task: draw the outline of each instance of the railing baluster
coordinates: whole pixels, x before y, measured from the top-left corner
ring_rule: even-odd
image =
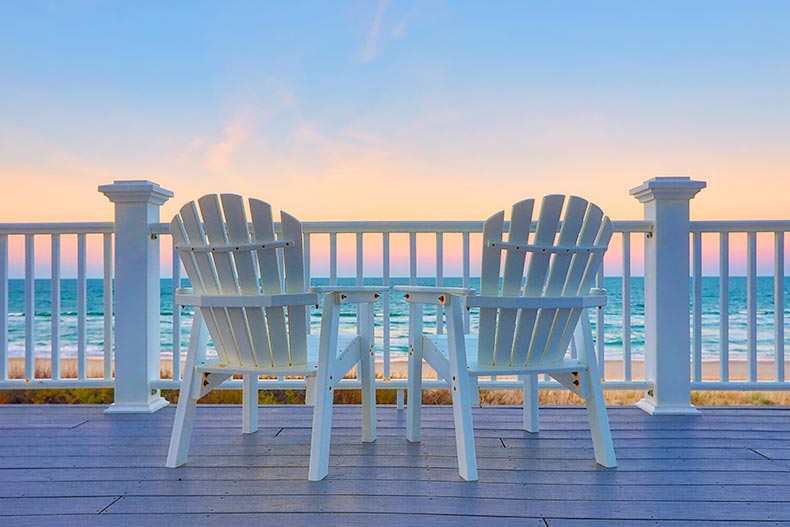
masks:
[[[436,236],[436,286],[439,287],[443,285],[443,234],[437,231]],[[436,334],[443,334],[444,310],[444,306],[438,304],[436,311]]]
[[[720,367],[720,381],[729,381],[729,236],[727,232],[720,232],[720,239],[719,270],[720,289],[719,302],[720,324],[719,339],[720,355],[719,359]]]
[[[416,232],[409,232],[409,249],[410,247],[409,260],[410,267],[409,284],[412,285],[417,285],[417,239]]]
[[[390,379],[391,375],[390,354],[391,350],[390,303],[390,294],[385,294],[383,300],[383,370],[384,379]],[[390,285],[390,237],[389,233],[385,232],[382,238],[383,249],[382,254],[383,259],[382,264],[383,286],[388,290]]]
[[[172,316],[172,330],[173,334],[172,345],[172,378],[176,380],[181,379],[181,307],[175,303],[175,295],[174,297]],[[180,258],[177,249],[173,248],[172,253],[172,274],[173,292],[174,296],[177,289],[181,287],[181,267]]]
[[[754,383],[757,379],[757,354],[756,345],[757,339],[756,310],[756,274],[757,270],[756,249],[756,232],[749,232],[747,235],[747,346],[748,368],[748,380]]]
[[[104,339],[103,368],[103,375],[105,379],[112,379],[113,373],[113,261],[113,237],[111,233],[104,233],[103,238],[103,311],[104,315],[103,324]]]
[[[784,328],[784,232],[775,232],[775,239],[774,282],[774,315],[775,337],[775,373],[777,381],[782,382],[785,380],[784,347],[784,339],[785,335]]]
[[[470,288],[470,232],[463,232],[462,237],[462,283],[464,288]],[[470,332],[470,311],[465,309],[464,312],[464,327],[467,334]]]
[[[702,378],[702,270],[702,236],[700,232],[694,232],[693,237],[693,381],[700,381]]]
[[[87,379],[86,319],[87,307],[86,238],[86,233],[79,233],[77,236],[78,245],[77,286],[77,339],[78,379]]]
[[[309,290],[311,286],[310,280],[311,280],[311,233],[304,233],[303,238],[303,249],[305,257],[304,261],[305,283],[305,290]]]
[[[61,236],[58,234],[53,234],[51,238],[51,337],[51,379],[55,380],[61,378],[61,361],[60,357],[61,341],[60,321],[61,301]]]
[[[605,335],[604,326],[605,322],[604,317],[604,309],[599,307],[596,311],[596,349],[598,357],[600,377],[605,378]],[[602,263],[596,276],[596,287],[603,288],[604,284],[604,266]]]
[[[330,251],[329,256],[330,262],[330,285],[336,285],[337,281],[337,232],[329,232],[330,247]]]
[[[8,380],[8,236],[3,233],[0,237],[0,381]]]
[[[25,379],[31,380],[34,378],[35,338],[35,261],[34,238],[33,234],[26,234],[25,237]]]
[[[363,239],[363,232],[356,232],[356,252],[355,275],[356,275],[355,284],[359,286],[363,285],[364,262],[363,259],[364,254]],[[361,305],[357,304],[355,308],[358,318],[360,315]],[[356,331],[359,332],[361,328],[357,325]],[[374,336],[375,334],[375,326],[374,328]]]
[[[303,245],[304,254],[305,290],[308,291],[311,286],[311,243],[310,245],[311,237],[310,233],[304,233],[303,238],[304,238]],[[311,328],[311,309],[309,306],[305,309],[306,325],[307,333],[308,335],[312,333]]]
[[[622,259],[622,289],[623,351],[624,381],[631,381],[632,377],[631,344],[631,242],[630,233],[623,232]]]
[[[357,232],[356,235],[356,285],[360,286],[363,285],[364,267],[364,259],[363,236],[363,232]]]

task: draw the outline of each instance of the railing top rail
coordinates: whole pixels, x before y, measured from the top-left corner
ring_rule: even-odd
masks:
[[[0,235],[48,234],[93,234],[114,233],[115,227],[114,222],[48,222],[46,223],[0,223]]]
[[[313,234],[341,233],[482,233],[483,221],[321,221],[319,222],[302,222],[303,232]],[[613,221],[614,232],[650,232],[652,228],[652,222],[633,220]],[[164,223],[152,225],[151,234],[169,234],[169,224]],[[537,223],[533,222],[532,230],[536,229]],[[508,228],[509,223],[505,221],[505,228]]]
[[[690,221],[690,231],[693,233],[712,233],[735,232],[786,232],[790,231],[790,220],[711,220],[706,221]]]
[[[483,222],[479,221],[318,221],[303,223],[303,230],[307,233],[475,233],[482,231]],[[87,234],[114,233],[114,222],[45,222],[43,223],[0,223],[0,235],[49,234]],[[750,232],[790,232],[790,220],[705,220],[690,222],[690,232],[695,233]],[[639,220],[613,221],[614,232],[651,232],[652,222]],[[169,223],[164,223],[151,224],[151,234],[169,234]]]

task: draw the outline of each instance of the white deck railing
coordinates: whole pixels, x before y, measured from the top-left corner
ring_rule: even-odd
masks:
[[[777,390],[789,389],[785,376],[785,310],[784,241],[785,233],[790,231],[790,221],[690,221],[693,253],[692,326],[692,388],[699,390]],[[732,339],[730,332],[730,313],[732,306],[730,300],[730,240],[733,234],[745,234],[746,240],[745,262],[746,272],[746,293],[745,314],[747,323],[746,338],[746,359],[747,379],[734,381],[730,377],[730,346]],[[718,238],[719,331],[717,357],[719,367],[718,380],[703,380],[703,340],[702,336],[703,298],[702,290],[703,264],[703,234],[711,234]],[[763,256],[770,256],[773,263],[773,328],[773,366],[772,379],[758,379],[758,314],[757,296],[758,268],[758,250],[757,237],[761,234],[772,238],[773,254],[763,250]]]
[[[603,268],[618,269],[622,282],[620,336],[622,351],[616,358],[606,357],[604,309],[595,316],[598,356],[608,389],[644,389],[652,398],[657,386],[666,386],[663,392],[688,393],[688,387],[699,390],[726,389],[773,390],[790,389],[785,377],[784,233],[790,230],[790,221],[697,221],[684,223],[690,244],[684,247],[680,236],[648,248],[660,235],[662,222],[668,218],[652,210],[645,221],[614,221],[616,235]],[[113,369],[119,367],[112,354],[114,326],[126,322],[102,315],[103,347],[87,350],[88,239],[101,241],[102,313],[112,313],[114,273],[113,243],[115,223],[45,223],[37,224],[0,224],[0,385],[2,389],[40,387],[116,387],[117,382],[129,383],[120,370],[116,381]],[[408,222],[305,222],[305,249],[308,254],[307,273],[325,277],[334,284],[340,275],[351,275],[358,285],[368,278],[389,286],[394,276],[406,276],[411,284],[426,276],[441,284],[450,278],[460,278],[463,286],[468,287],[474,275],[476,239],[480,234],[483,222],[412,221]],[[719,237],[719,312],[727,314],[733,306],[728,294],[731,278],[729,269],[731,233],[746,233],[746,301],[743,307],[747,322],[745,343],[748,378],[734,381],[730,372],[732,336],[728,316],[720,316],[716,356],[719,362],[718,379],[703,375],[704,359],[713,353],[703,345],[703,234]],[[663,325],[662,316],[676,315],[681,302],[673,306],[651,297],[652,282],[665,265],[674,265],[683,273],[683,257],[691,247],[691,270],[685,256],[685,274],[692,277],[690,329],[691,338],[687,354],[670,350],[650,333]],[[757,256],[773,259],[773,374],[769,380],[759,373],[758,349]],[[644,377],[636,374],[632,334],[632,266],[634,246],[641,251],[641,243],[632,243],[634,233],[645,237],[645,309],[659,318],[645,317]],[[9,305],[11,264],[24,275],[23,378],[10,378]],[[76,238],[76,332],[66,338],[62,333],[63,237]],[[390,314],[392,298],[385,296],[378,310],[377,340],[384,374],[378,386],[403,390],[407,381],[392,376],[393,342]],[[182,312],[174,307],[172,316],[173,340],[138,351],[159,366],[163,352],[179,358],[183,351],[181,344]],[[162,379],[149,364],[140,393],[151,394],[160,389],[178,387],[181,374],[180,360],[163,359],[172,365],[173,379]],[[155,217],[148,215],[143,230],[151,243],[171,250],[168,226],[158,221],[158,204],[143,200],[146,210],[157,209]],[[49,280],[51,312],[48,331],[43,330],[35,312],[36,289],[41,280]],[[481,388],[520,388],[520,383],[514,379],[481,379]],[[36,252],[49,241],[49,272],[36,273]],[[273,379],[260,382],[263,388],[301,388],[305,382],[298,380]],[[690,377],[686,386],[662,380],[661,369],[674,360],[675,377]],[[100,355],[103,367],[101,377],[88,377],[88,355]],[[51,375],[41,378],[36,376],[36,358],[43,355],[50,359]],[[76,366],[75,377],[65,378],[61,369],[65,349]],[[757,236],[773,236],[773,254],[758,251]],[[9,248],[24,244],[24,262],[11,261]],[[174,284],[178,284],[183,273],[174,254],[172,269]],[[434,315],[433,326],[438,334],[444,331],[441,309]],[[418,247],[428,238],[432,259],[426,261]],[[159,308],[159,297],[147,299],[151,311]],[[674,338],[683,337],[684,330],[676,323]],[[395,254],[409,254],[406,260],[392,259]],[[459,271],[445,272],[448,261]],[[617,377],[607,369],[619,365]],[[115,255],[123,253],[123,247],[115,247]],[[542,387],[555,386],[544,379]],[[599,284],[605,280],[602,267]],[[681,371],[690,362],[690,371]],[[155,267],[158,282],[158,258]]]
[[[113,316],[102,316],[103,334],[101,355],[103,362],[103,376],[88,378],[87,321],[87,241],[89,236],[99,238],[102,244],[103,313],[112,313],[113,241],[114,224],[109,222],[98,223],[24,223],[0,224],[0,388],[53,387],[110,387],[114,386],[112,357],[113,327]],[[24,379],[9,379],[9,327],[10,323],[9,300],[9,247],[14,237],[20,238],[24,245]],[[62,337],[63,324],[61,307],[62,295],[62,263],[61,250],[64,236],[76,238],[76,332],[74,338],[67,340]],[[50,345],[44,350],[49,359],[50,375],[42,377],[36,370],[35,359],[41,356],[37,342],[36,314],[35,309],[36,281],[42,279],[49,279],[50,324],[48,334]],[[36,274],[36,248],[42,241],[50,246],[49,271],[45,277]],[[62,352],[67,344],[74,352],[70,358],[76,365],[75,378],[63,378],[61,374]]]

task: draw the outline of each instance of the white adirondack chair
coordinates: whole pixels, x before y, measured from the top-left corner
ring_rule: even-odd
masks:
[[[373,337],[373,304],[381,293],[374,287],[330,287],[306,291],[301,223],[291,215],[281,212],[282,237],[276,239],[271,205],[255,199],[249,200],[253,231],[249,229],[243,197],[230,194],[205,196],[184,206],[171,222],[171,234],[192,286],[192,290],[179,290],[176,295],[177,305],[196,307],[181,389],[166,466],[173,468],[185,464],[197,400],[233,375],[243,375],[243,433],[256,432],[258,423],[258,376],[305,376],[315,402],[308,479],[319,480],[327,476],[334,388],[338,381],[357,364],[362,387],[362,440],[369,443],[376,439]],[[358,333],[343,340],[343,350],[338,354],[338,326],[340,305],[344,303],[359,303]],[[319,293],[324,293],[320,338],[307,334],[307,306],[319,304]],[[206,346],[209,335],[218,354],[216,360],[206,360]],[[280,256],[283,262],[284,278],[280,272]]]
[[[459,472],[466,481],[478,478],[471,407],[477,397],[477,377],[497,375],[521,375],[524,383],[524,429],[531,432],[538,432],[537,374],[546,373],[586,400],[596,461],[606,467],[616,467],[616,462],[587,310],[606,305],[605,291],[591,289],[612,234],[611,222],[597,206],[575,196],[569,197],[563,213],[564,195],[550,195],[543,199],[534,236],[529,240],[534,204],[533,198],[513,204],[507,241],[503,241],[504,210],[494,214],[484,223],[480,296],[472,290],[457,288],[398,286],[394,289],[406,292],[406,299],[410,304],[410,345],[407,406],[407,440],[420,441],[422,359],[426,360],[451,387]],[[443,304],[447,314],[447,336],[422,335],[422,308],[423,304]],[[473,307],[480,309],[478,334],[464,336],[463,309]],[[576,359],[565,355],[572,340],[576,350]],[[500,280],[501,259],[505,252],[504,272]]]

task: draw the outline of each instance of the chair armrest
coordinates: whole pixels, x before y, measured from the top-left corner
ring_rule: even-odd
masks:
[[[592,307],[601,307],[607,305],[607,297],[603,295],[590,295],[588,296],[560,297],[521,297],[493,296],[477,296],[465,298],[465,305],[469,307],[492,308],[519,309],[536,309],[540,308],[551,309],[578,309]]]
[[[394,289],[405,293],[406,302],[422,304],[446,304],[447,296],[451,296],[467,297],[476,295],[476,291],[472,288],[421,286],[395,286]]]
[[[284,293],[280,294],[261,294],[239,295],[209,295],[175,294],[175,304],[183,306],[204,307],[208,308],[217,307],[233,308],[252,307],[277,307],[311,305],[319,304],[318,295],[314,293]]]
[[[334,295],[339,303],[372,303],[378,300],[381,296],[387,292],[387,286],[348,286],[332,285],[330,286],[314,286],[309,288],[310,292],[317,293]]]
[[[451,287],[431,286],[419,286],[400,285],[392,287],[394,290],[409,293],[427,293],[431,294],[438,293],[450,294],[462,296],[477,295],[476,291],[472,288]]]

